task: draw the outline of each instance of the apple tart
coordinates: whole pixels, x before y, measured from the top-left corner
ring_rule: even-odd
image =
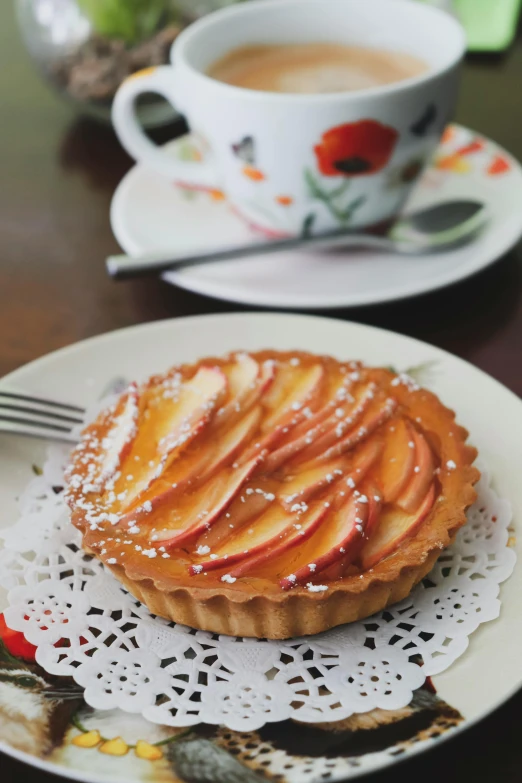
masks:
[[[74,525],[82,532],[84,549],[99,558],[118,580],[155,614],[189,626],[218,633],[276,639],[311,634],[366,617],[403,598],[424,577],[464,523],[466,509],[473,503],[478,472],[472,465],[477,451],[466,444],[467,432],[455,423],[454,413],[405,374],[300,352],[237,353],[177,367],[140,385],[134,384],[83,433],[66,473],[66,494]]]

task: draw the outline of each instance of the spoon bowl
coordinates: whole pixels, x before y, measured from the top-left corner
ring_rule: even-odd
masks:
[[[394,244],[394,248],[401,246],[400,252],[426,252],[430,249],[440,252],[468,242],[485,227],[488,217],[486,208],[483,203],[472,200],[462,200],[460,201],[444,202],[416,212],[401,219],[393,226],[386,238]]]

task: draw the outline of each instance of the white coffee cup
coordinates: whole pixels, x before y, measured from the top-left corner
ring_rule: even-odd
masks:
[[[177,183],[223,191],[235,209],[256,225],[270,231],[297,233],[313,227],[314,232],[342,227],[375,226],[397,215],[422,169],[430,159],[453,112],[457,93],[459,65],[465,50],[465,37],[459,22],[443,11],[409,0],[258,0],[215,12],[187,28],[175,41],[171,55],[172,64],[141,72],[126,80],[117,93],[113,107],[113,124],[124,147],[137,160]],[[231,50],[248,44],[330,42],[403,52],[421,58],[429,67],[422,75],[380,87],[351,92],[320,94],[290,94],[249,90],[217,81],[206,74],[208,67]],[[185,116],[190,128],[207,150],[201,162],[179,160],[148,140],[138,123],[133,106],[138,96],[149,91],[161,94]]]

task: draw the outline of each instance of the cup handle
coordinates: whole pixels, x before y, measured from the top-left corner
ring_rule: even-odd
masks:
[[[217,173],[209,162],[193,162],[174,159],[147,138],[137,118],[135,110],[135,100],[142,94],[148,92],[158,93],[175,107],[175,89],[173,83],[175,79],[172,66],[161,66],[132,75],[122,83],[115,96],[112,109],[112,121],[117,135],[124,148],[136,160],[144,163],[177,183],[212,189],[219,188]]]

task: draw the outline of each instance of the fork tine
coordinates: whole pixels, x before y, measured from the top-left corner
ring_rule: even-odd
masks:
[[[41,421],[37,422],[29,419],[23,419],[12,416],[2,416],[0,413],[0,431],[9,434],[35,437],[47,440],[56,440],[70,442],[70,443],[77,442],[77,437],[74,436],[72,430],[65,427],[58,427]]]
[[[62,432],[71,432],[72,428],[64,425],[32,419],[0,414],[0,421],[13,423],[14,424],[26,425],[51,430]]]
[[[14,405],[0,402],[0,410],[7,410],[22,413],[26,413],[45,418],[53,419],[59,421],[68,422],[74,424],[79,424],[83,423],[83,418],[65,415],[51,411],[42,410],[32,407],[20,405]]]
[[[85,413],[85,409],[81,407],[77,406],[36,397],[30,396],[8,391],[4,391],[0,389],[0,396],[10,399],[34,403],[45,406],[83,414]]]

